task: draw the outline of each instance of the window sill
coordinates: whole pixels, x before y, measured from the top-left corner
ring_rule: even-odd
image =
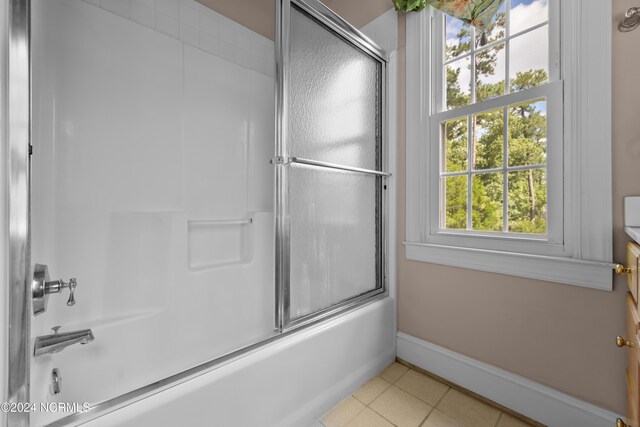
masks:
[[[407,259],[411,260],[438,264],[509,275],[596,289],[607,291],[613,291],[613,272],[614,264],[606,262],[584,260],[573,258],[547,256],[450,246],[411,242],[403,242]]]

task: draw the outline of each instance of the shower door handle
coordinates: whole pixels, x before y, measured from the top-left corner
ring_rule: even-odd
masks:
[[[49,279],[48,267],[46,265],[36,264],[34,270],[32,285],[32,302],[34,315],[38,315],[46,311],[49,294],[59,293],[65,288],[69,289],[69,297],[67,301],[67,306],[71,306],[75,305],[75,298],[74,294],[77,283],[76,278],[71,278],[68,282],[64,282],[62,279],[51,281]]]

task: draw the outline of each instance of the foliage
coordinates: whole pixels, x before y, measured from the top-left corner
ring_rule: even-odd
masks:
[[[396,11],[410,12],[423,10],[428,4],[435,8],[456,18],[467,24],[483,30],[504,2],[504,0],[391,0],[394,6]]]
[[[546,168],[515,171],[507,174],[507,193],[504,195],[504,174],[500,172],[473,174],[471,188],[471,226],[473,230],[490,231],[503,231],[503,200],[507,199],[508,232],[543,234],[547,233],[547,193]],[[504,160],[504,111],[500,108],[472,116],[449,121],[443,124],[445,159],[444,168],[446,172],[465,172],[469,161],[474,170],[482,170],[502,168]],[[508,107],[508,166],[546,165],[546,109],[543,98]],[[474,55],[476,94],[477,103],[504,94],[505,80],[489,83],[487,77],[495,75],[498,55],[505,45],[499,43]],[[468,177],[464,175],[444,178],[442,184],[446,206],[446,227],[450,229],[467,229]],[[460,88],[459,77],[462,69],[446,66],[446,85],[447,107],[451,109],[468,105],[471,101],[468,88]],[[540,69],[517,73],[509,83],[512,92],[539,86],[548,80],[547,71]],[[499,40],[504,37],[505,19],[504,14],[499,14],[482,36],[477,36],[474,41],[476,48]],[[450,59],[471,50],[472,32],[468,26],[463,26],[456,36],[460,43],[446,46],[445,58]],[[473,140],[469,144],[469,134]]]
[[[418,11],[423,10],[426,6],[426,0],[392,0],[394,6],[396,11],[401,11],[405,12]]]

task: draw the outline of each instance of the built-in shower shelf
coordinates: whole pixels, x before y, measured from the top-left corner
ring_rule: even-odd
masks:
[[[226,219],[210,219],[188,220],[188,261],[190,270],[201,270],[237,264],[242,264],[248,262],[250,258],[250,242],[251,238],[249,225],[253,224],[253,218],[228,218]]]
[[[225,226],[226,225],[240,225],[251,224],[254,220],[251,218],[243,218],[241,219],[225,219],[203,220],[189,220],[188,222],[190,228],[195,227]]]

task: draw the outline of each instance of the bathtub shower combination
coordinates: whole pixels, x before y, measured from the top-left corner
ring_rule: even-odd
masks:
[[[180,423],[187,425],[307,425],[350,390],[394,358],[394,307],[389,294],[388,215],[391,184],[388,154],[388,54],[316,0],[277,0],[275,42],[192,0],[167,1],[11,0],[9,20],[10,97],[11,199],[11,277],[8,396],[14,402],[90,403],[91,410],[7,414],[6,425],[168,425]],[[253,401],[252,414],[241,410],[240,400]]]

